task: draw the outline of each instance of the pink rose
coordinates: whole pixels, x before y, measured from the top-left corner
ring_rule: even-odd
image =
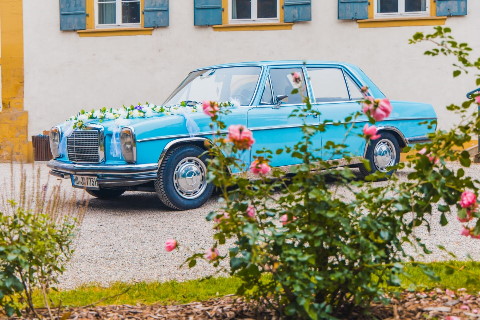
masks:
[[[461,318],[456,316],[447,316],[446,315],[445,320],[461,320]]]
[[[461,308],[459,309],[464,310],[470,310],[470,307],[466,305],[463,305],[459,307]]]
[[[479,95],[475,97],[475,102],[480,105],[480,95]]]
[[[220,217],[215,217],[214,220],[215,223],[219,223],[223,221],[221,220],[227,219],[231,218],[230,217],[228,212],[224,212]]]
[[[385,98],[383,99],[381,99],[378,105],[378,109],[385,113],[387,118],[390,115],[393,109],[393,108],[389,100],[390,99]]]
[[[296,84],[300,84],[302,82],[300,74],[298,72],[294,72],[290,75],[292,75],[293,80]]]
[[[388,99],[374,99],[368,95],[366,98],[369,102],[364,102],[362,110],[365,114],[370,116],[375,119],[376,122],[381,121],[389,116],[393,108],[392,107]]]
[[[217,248],[210,248],[205,251],[204,258],[211,261],[216,259],[219,255],[219,252]]]
[[[463,227],[461,231],[460,235],[464,236],[468,236],[466,237],[470,236],[470,229]]]
[[[177,242],[176,240],[172,239],[168,239],[165,243],[165,250],[168,252],[170,252],[177,248],[178,243]]]
[[[248,206],[247,210],[246,211],[247,216],[251,218],[254,218],[256,214],[256,209],[252,206]]]
[[[266,161],[262,159],[262,160],[257,159],[252,162],[250,166],[250,170],[253,174],[258,175],[263,175],[268,174],[271,170],[271,168]]]
[[[219,110],[218,103],[217,103],[213,101],[204,101],[203,104],[203,110],[206,115],[210,117],[213,117]]]
[[[459,203],[462,208],[468,208],[476,205],[477,200],[475,194],[469,191],[464,191],[461,195],[461,199]]]
[[[446,288],[445,293],[446,295],[454,297],[452,296],[455,296],[455,292],[451,290],[447,289]]]
[[[417,152],[422,155],[423,155],[427,154],[425,155],[428,157],[429,161],[435,164],[437,164],[440,160],[436,157],[434,156],[430,153],[426,154],[427,151],[427,149],[425,148],[423,148]]]
[[[467,210],[467,214],[465,218],[461,218],[457,216],[457,220],[460,222],[465,223],[471,221],[473,217],[472,216],[470,212],[468,211]]]
[[[381,136],[377,134],[377,128],[374,126],[369,126],[366,123],[363,129],[363,133],[366,139],[373,140],[375,140],[381,137]]]
[[[285,226],[287,224],[291,222],[292,221],[288,219],[288,215],[286,214],[282,215],[280,218],[280,222],[283,223],[281,224]],[[293,218],[292,220],[296,220],[298,218],[294,217]]]
[[[231,125],[228,129],[228,137],[229,141],[233,143],[238,149],[242,150],[246,150],[250,148],[255,142],[252,132],[244,126],[242,125]]]
[[[429,154],[428,157],[429,161],[435,164],[437,164],[440,160],[436,157]]]

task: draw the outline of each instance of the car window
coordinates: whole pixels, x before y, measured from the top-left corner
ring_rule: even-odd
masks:
[[[306,90],[303,72],[301,68],[289,68],[285,69],[271,69],[270,71],[271,85],[273,89],[274,96],[285,95],[288,97],[282,100],[282,104],[298,104],[303,102],[303,98],[306,94]],[[293,82],[292,75],[295,72],[299,73],[301,78],[301,83],[297,84]],[[296,88],[300,88],[303,96],[299,93],[294,94],[290,93]]]
[[[363,95],[360,89],[356,83],[347,75],[345,75],[345,77],[349,91],[351,100],[359,100],[363,99]]]
[[[163,105],[178,105],[184,101],[188,101],[200,103],[205,100],[221,102],[231,102],[235,105],[249,105],[254,93],[261,71],[261,67],[228,67],[230,68],[207,69],[192,72],[177,88]]]
[[[270,105],[274,104],[274,103],[271,90],[270,80],[268,78],[265,83],[264,92],[263,92],[260,104],[265,105]]]
[[[343,73],[341,69],[333,68],[308,68],[308,73],[313,91],[315,96],[315,103],[338,101],[346,101],[350,100],[349,94]]]

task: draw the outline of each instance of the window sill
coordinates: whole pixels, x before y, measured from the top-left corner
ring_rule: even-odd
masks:
[[[250,23],[248,24],[238,24],[218,25],[212,26],[215,31],[257,31],[280,30],[291,30],[294,23]]]
[[[389,27],[415,26],[433,26],[444,25],[447,17],[399,17],[397,18],[391,18],[373,19],[357,20],[359,28],[366,28]]]
[[[147,35],[152,35],[153,28],[111,28],[107,29],[91,29],[76,31],[80,37],[99,37],[120,36],[124,36]]]

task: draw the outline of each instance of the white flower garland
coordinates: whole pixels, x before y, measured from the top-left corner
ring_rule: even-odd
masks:
[[[70,117],[66,122],[74,122],[71,125],[73,129],[84,129],[89,121],[90,120],[109,120],[124,119],[147,118],[162,115],[170,115],[174,114],[183,115],[190,113],[195,113],[199,111],[197,105],[192,106],[188,106],[184,104],[177,106],[159,106],[152,104],[145,104],[143,105],[132,105],[128,107],[124,106],[118,109],[112,108],[104,108],[97,110],[88,111],[82,110],[75,116]]]

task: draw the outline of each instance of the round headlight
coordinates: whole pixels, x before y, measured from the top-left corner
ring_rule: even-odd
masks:
[[[136,161],[136,146],[135,135],[132,128],[126,127],[125,127],[121,129],[120,135],[120,139],[122,154],[126,162],[131,163],[135,163]]]
[[[61,156],[62,156],[59,151],[59,149],[61,138],[61,129],[58,127],[53,127],[50,131],[49,137],[50,147],[50,148],[53,158],[57,158]]]

